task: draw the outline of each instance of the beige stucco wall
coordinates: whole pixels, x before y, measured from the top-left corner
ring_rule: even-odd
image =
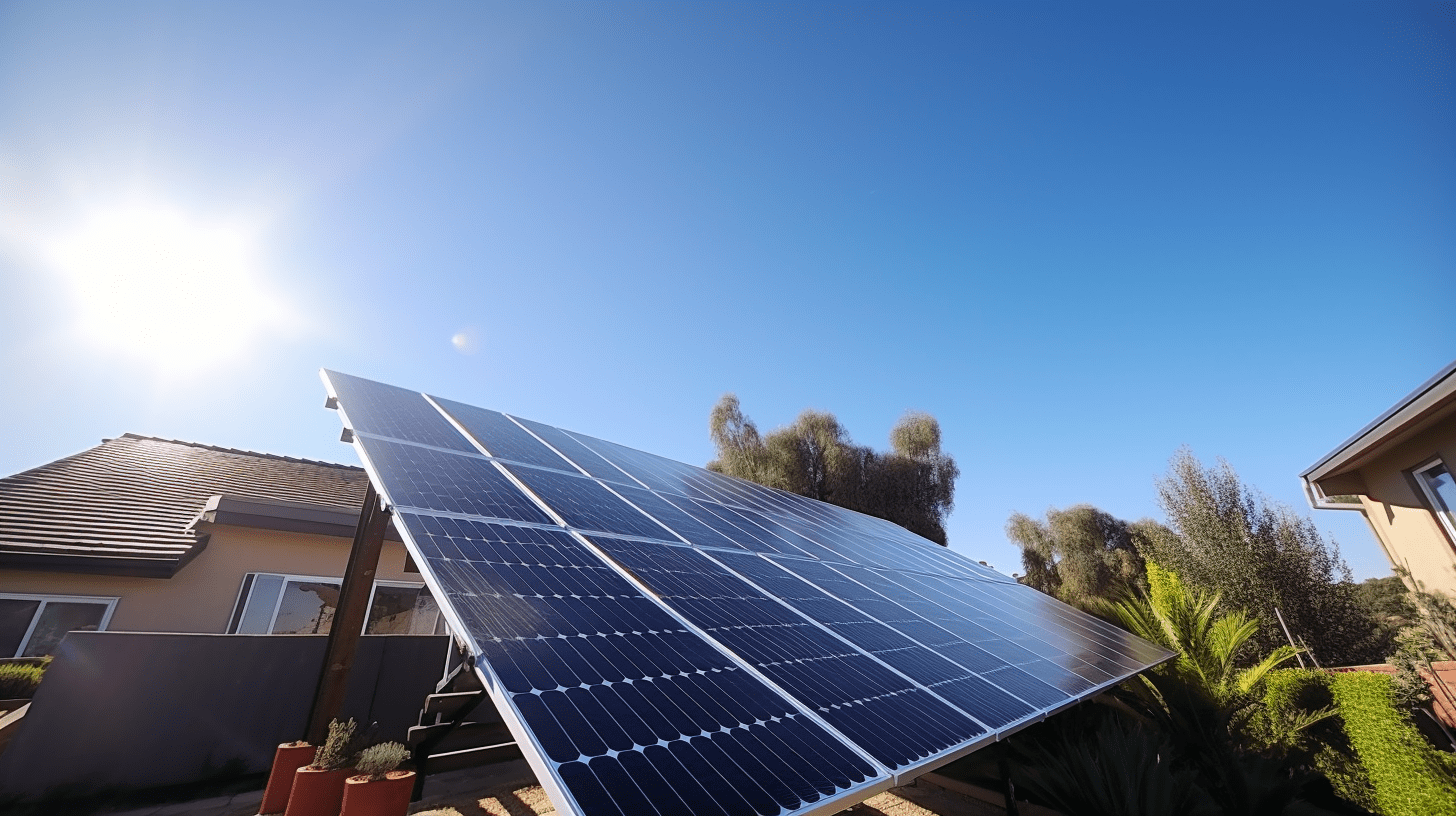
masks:
[[[1451,468],[1456,469],[1456,419],[1448,419],[1437,426],[1395,447],[1359,471],[1368,489],[1368,494],[1362,497],[1363,510],[1376,536],[1396,564],[1405,567],[1430,590],[1440,590],[1456,596],[1456,549],[1407,475],[1408,471],[1437,455]]]
[[[218,525],[212,527],[209,546],[171,578],[166,579],[7,570],[0,572],[0,592],[119,597],[108,630],[204,633],[225,633],[245,572],[270,572],[342,578],[351,544],[349,539]],[[405,553],[402,543],[385,541],[376,579],[423,584],[418,573],[404,573]]]

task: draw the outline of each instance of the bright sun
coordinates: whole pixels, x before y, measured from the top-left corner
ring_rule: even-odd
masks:
[[[136,207],[95,214],[55,248],[54,261],[75,296],[80,333],[93,342],[161,369],[180,370],[244,354],[261,330],[278,317],[278,305],[263,291],[255,274],[251,241],[242,229],[196,222],[177,210],[158,207]]]

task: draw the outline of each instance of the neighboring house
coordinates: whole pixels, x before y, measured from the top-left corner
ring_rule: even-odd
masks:
[[[75,455],[0,480],[0,658],[49,654],[65,632],[78,629],[200,633],[327,633],[368,480],[362,468],[126,434]],[[438,610],[392,529],[382,553],[365,632],[378,634],[427,634],[444,631]]]
[[[1428,590],[1443,591],[1456,597],[1456,480],[1456,362],[1452,363],[1300,475],[1311,503],[1314,508],[1360,510],[1393,564],[1405,568]]]

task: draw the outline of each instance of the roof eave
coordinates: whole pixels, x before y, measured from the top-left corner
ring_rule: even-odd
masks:
[[[163,558],[122,557],[102,555],[57,554],[33,552],[10,552],[0,551],[0,569],[155,578],[165,579],[170,578],[205,547],[205,539],[180,556]]]
[[[1454,361],[1299,475],[1306,485],[1313,485],[1324,479],[1354,469],[1382,445],[1436,414],[1456,405],[1456,361]]]
[[[352,539],[357,526],[359,511],[335,506],[222,495],[214,495],[207,500],[203,510],[188,527],[197,529],[212,525],[236,526]],[[401,541],[392,524],[385,535],[389,540]]]

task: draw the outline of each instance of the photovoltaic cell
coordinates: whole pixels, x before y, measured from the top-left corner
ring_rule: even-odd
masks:
[[[502,413],[440,398],[432,398],[437,403],[468,431],[471,436],[484,447],[490,456],[537,466],[572,472],[576,469],[566,460]]]
[[[367,433],[460,451],[475,452],[475,448],[417,393],[336,372],[327,372],[334,394],[348,416],[354,431]]]
[[[791,559],[771,560],[761,558],[724,555],[724,563],[800,611],[896,669],[987,726],[998,729],[1035,714],[1041,706],[987,680],[984,672],[1011,666],[988,653],[978,669],[956,663],[952,657],[916,640],[896,625],[915,632],[917,627],[939,627],[824,565]],[[954,637],[942,630],[947,637],[932,638],[943,642]]]
[[[914,775],[1166,659],[1169,653],[888,522],[536,422],[326,371],[326,383],[354,432],[354,443],[455,632],[469,643],[484,681],[560,811],[578,814],[758,814],[832,811]]]
[[[634,483],[625,473],[584,446],[572,436],[556,428],[521,418],[515,418],[525,427],[587,473],[595,477],[618,482]]]
[[[688,620],[745,659],[796,698],[811,704],[826,720],[890,768],[904,767],[947,750],[969,737],[984,734],[986,730],[929,693],[742,580],[704,554],[685,548],[592,536],[592,540]]]
[[[588,813],[681,813],[764,814],[796,809],[874,776],[874,769],[703,640],[687,630],[566,532],[402,511],[399,518],[444,587],[444,599],[472,633],[491,672],[576,799]]]
[[[672,539],[671,532],[601,484],[590,478],[553,471],[512,465],[507,468],[572,527],[587,530],[603,531],[659,539]]]
[[[383,481],[390,486],[390,498],[399,505],[445,512],[461,513],[489,518],[549,524],[553,521],[489,461],[476,455],[461,455],[389,440],[364,438],[362,442],[371,462]]]

